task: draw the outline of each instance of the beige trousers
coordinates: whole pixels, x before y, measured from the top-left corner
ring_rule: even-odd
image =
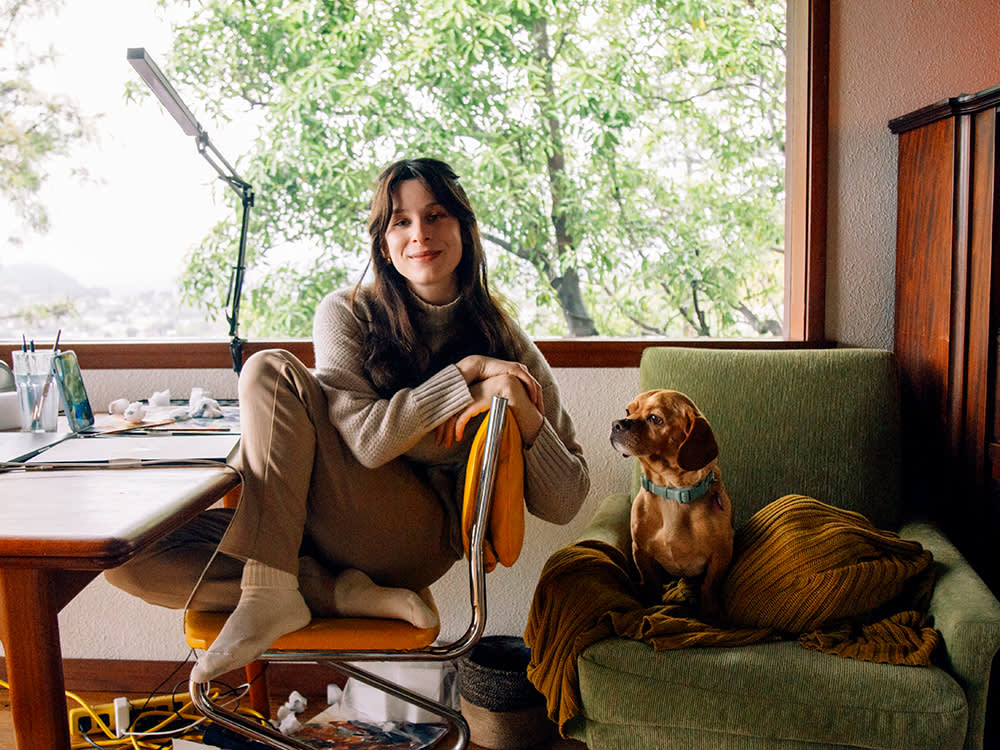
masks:
[[[449,526],[442,502],[413,465],[401,458],[372,470],[360,464],[329,421],[325,394],[313,374],[296,357],[282,350],[266,350],[251,356],[244,365],[239,382],[241,437],[240,455],[234,464],[243,474],[242,494],[236,512],[220,509],[207,510],[186,527],[155,544],[124,565],[104,574],[114,585],[157,605],[182,608],[194,591],[190,606],[195,609],[231,610],[238,600],[242,561],[250,558],[298,575],[300,557],[310,557],[332,575],[345,568],[362,569],[379,584],[418,589],[438,580],[457,559],[449,540]],[[318,565],[303,566],[301,576],[314,576]],[[307,601],[309,585],[301,585]]]

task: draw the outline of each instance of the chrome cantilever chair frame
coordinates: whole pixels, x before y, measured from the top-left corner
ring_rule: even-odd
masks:
[[[444,718],[456,731],[443,736],[434,746],[449,750],[463,750],[469,744],[469,727],[463,716],[452,708],[378,676],[347,662],[382,661],[407,662],[437,662],[454,660],[468,653],[483,635],[487,619],[485,554],[486,532],[492,506],[499,455],[500,438],[506,423],[507,399],[494,397],[491,403],[480,471],[474,518],[470,534],[468,562],[470,587],[471,620],[464,634],[451,643],[440,645],[433,644],[418,650],[367,650],[305,651],[273,650],[261,655],[260,660],[266,662],[309,662],[321,664]],[[209,698],[209,683],[190,681],[189,688],[193,703],[206,717],[232,730],[281,750],[316,750],[314,746],[284,735],[269,726],[259,723],[233,710],[218,705]],[[453,738],[451,745],[442,744]]]

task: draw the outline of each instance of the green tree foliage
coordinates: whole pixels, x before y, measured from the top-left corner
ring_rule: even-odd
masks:
[[[240,107],[257,110],[263,124],[252,152],[240,157],[240,170],[256,188],[245,318],[255,334],[308,335],[312,306],[332,285],[356,276],[368,249],[364,224],[374,175],[393,158],[422,155],[440,157],[456,166],[477,208],[491,263],[491,279],[518,309],[518,317],[535,335],[720,336],[780,333],[783,266],[785,4],[771,0],[335,0],[204,0],[177,33],[168,72],[202,112],[225,119]],[[185,287],[193,298],[222,300],[225,280],[200,270],[230,265],[236,242],[236,220],[218,228],[190,258]],[[312,249],[313,268],[272,267],[269,255],[287,244]]]
[[[0,197],[11,204],[28,229],[43,232],[48,229],[48,214],[37,194],[47,178],[46,166],[53,157],[66,154],[70,145],[88,137],[89,131],[76,106],[66,97],[43,93],[34,86],[31,80],[32,72],[52,59],[54,52],[35,53],[18,40],[18,31],[23,21],[32,16],[55,11],[61,3],[54,0],[0,0]],[[19,243],[21,238],[12,233],[5,238],[8,243]]]

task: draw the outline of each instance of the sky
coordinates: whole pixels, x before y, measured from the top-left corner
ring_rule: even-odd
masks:
[[[24,23],[18,37],[42,50],[49,43],[60,53],[56,63],[39,70],[33,83],[46,92],[65,94],[87,114],[97,118],[93,143],[75,149],[69,158],[50,163],[51,179],[41,194],[52,224],[47,234],[24,233],[25,243],[21,248],[0,244],[0,264],[43,261],[67,271],[85,285],[125,290],[172,288],[184,256],[218,220],[230,217],[236,223],[239,217],[224,202],[226,190],[207,161],[197,151],[194,138],[186,135],[152,95],[137,103],[124,101],[125,82],[141,80],[125,58],[128,47],[144,47],[162,69],[171,47],[170,25],[159,15],[154,0],[65,0],[59,14]],[[226,159],[235,165],[243,143],[249,142],[249,131],[239,135],[240,122],[215,127],[193,97],[174,81],[175,87]],[[17,222],[11,210],[0,199],[0,228]],[[82,183],[68,175],[72,166],[86,166],[91,180]],[[219,269],[228,278],[229,269]]]

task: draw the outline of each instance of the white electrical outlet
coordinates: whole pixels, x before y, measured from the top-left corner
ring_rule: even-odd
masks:
[[[114,724],[116,737],[120,738],[124,736],[130,725],[130,716],[131,706],[127,698],[123,697],[118,697],[113,701],[114,713]]]

